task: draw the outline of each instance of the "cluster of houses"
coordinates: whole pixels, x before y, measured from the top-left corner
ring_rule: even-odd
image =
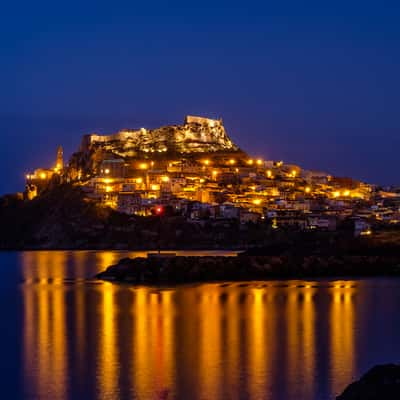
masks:
[[[164,151],[164,147],[152,152],[146,147],[133,156],[131,148],[125,149],[133,139],[137,140],[145,134],[141,131],[123,132],[113,136],[87,136],[84,147],[86,152],[93,151],[91,168],[82,169],[64,165],[62,147],[58,149],[55,166],[50,169],[39,169],[27,175],[25,196],[31,200],[42,191],[50,181],[57,179],[69,181],[81,187],[87,198],[125,214],[145,216],[152,215],[157,207],[162,207],[174,215],[181,215],[194,222],[210,219],[219,220],[228,219],[248,223],[270,222],[273,228],[334,230],[350,221],[356,235],[367,235],[372,233],[374,225],[400,225],[400,191],[390,187],[384,191],[362,182],[349,178],[335,177],[323,172],[302,170],[299,166],[277,161],[251,158],[232,144],[224,132],[221,121],[190,119],[181,128],[197,133],[189,137],[191,142],[196,134],[203,147],[210,140],[206,134],[213,133],[222,150],[211,152],[180,152]],[[107,153],[108,142],[113,143],[113,151]],[[118,151],[123,151],[130,156],[118,156]]]
[[[219,220],[224,219],[237,220],[244,224],[249,223],[270,222],[273,228],[335,230],[344,223],[351,221],[356,235],[371,235],[373,225],[377,223],[400,224],[400,197],[396,193],[377,191],[372,186],[347,178],[336,178],[320,172],[303,171],[298,166],[269,161],[248,159],[236,159],[231,155],[226,157],[184,160],[137,160],[130,164],[121,159],[103,160],[96,175],[79,182],[88,197],[122,213],[145,216],[152,215],[156,207],[163,206],[175,215],[181,215],[194,222],[209,219]]]

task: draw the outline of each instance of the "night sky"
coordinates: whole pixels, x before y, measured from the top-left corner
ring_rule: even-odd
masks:
[[[400,184],[398,160],[400,145],[399,107],[400,103],[400,2],[373,1],[229,1],[73,1],[15,1],[2,2],[0,13],[0,166],[2,173],[0,193],[22,191],[24,174],[35,167],[49,166],[54,162],[57,145],[62,144],[68,157],[78,146],[82,135],[94,131],[105,133],[123,128],[154,127],[182,122],[186,114],[223,118],[229,135],[239,146],[256,156],[296,163],[304,167],[383,184]]]

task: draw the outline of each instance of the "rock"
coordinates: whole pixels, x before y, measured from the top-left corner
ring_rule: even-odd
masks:
[[[367,265],[367,257],[360,265],[360,258],[351,256],[344,258],[339,257],[301,256],[241,256],[235,257],[213,256],[177,256],[173,257],[125,258],[98,275],[99,279],[114,279],[118,281],[134,281],[155,284],[162,282],[178,283],[214,281],[219,280],[252,280],[297,278],[351,276],[369,276],[373,274],[380,275],[400,273],[400,271],[394,269],[395,262],[384,263],[382,258],[376,259],[373,264]]]
[[[374,367],[365,374],[360,380],[353,383],[348,386],[341,395],[336,398],[338,400],[400,400],[400,365],[390,364],[380,365]]]

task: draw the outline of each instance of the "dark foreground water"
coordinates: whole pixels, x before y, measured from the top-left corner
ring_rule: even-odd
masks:
[[[331,399],[349,383],[375,363],[400,362],[400,279],[379,279],[334,281],[276,281],[245,283],[203,284],[166,288],[136,287],[85,280],[127,254],[120,252],[42,252],[0,253],[0,305],[1,317],[0,340],[0,384],[1,398],[8,399],[194,399],[268,399],[272,400]]]

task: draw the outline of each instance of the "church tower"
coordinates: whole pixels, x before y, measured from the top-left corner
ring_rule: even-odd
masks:
[[[63,150],[62,146],[59,146],[57,152],[56,168],[54,168],[58,171],[60,171],[64,168],[63,155]]]

